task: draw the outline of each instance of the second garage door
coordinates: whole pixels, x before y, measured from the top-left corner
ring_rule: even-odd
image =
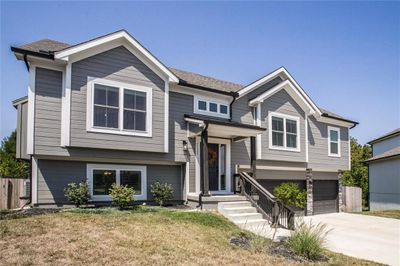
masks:
[[[313,206],[314,214],[319,214],[337,212],[338,210],[338,180],[313,180]]]

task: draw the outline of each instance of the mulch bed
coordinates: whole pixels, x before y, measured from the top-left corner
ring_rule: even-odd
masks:
[[[18,210],[14,210],[0,211],[0,220],[3,219],[11,219],[22,218],[40,215],[55,213],[59,212],[63,209],[59,208],[28,208],[26,209]]]
[[[302,263],[317,262],[328,261],[329,259],[328,257],[324,256],[315,261],[311,261],[306,258],[297,255],[290,251],[284,244],[284,242],[281,242],[277,243],[272,243],[268,253],[273,256],[280,257],[282,257],[293,262]],[[230,241],[230,244],[236,247],[237,247],[248,250],[252,248],[251,240],[247,237],[243,236],[239,236],[237,237],[232,237]]]

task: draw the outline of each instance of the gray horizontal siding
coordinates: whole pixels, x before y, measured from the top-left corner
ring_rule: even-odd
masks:
[[[23,159],[30,159],[30,157],[27,153],[27,122],[28,104],[26,101],[25,103],[19,104],[17,107],[17,121],[16,142],[16,158]]]
[[[264,131],[261,135],[262,159],[271,160],[295,161],[302,162],[306,162],[305,135],[305,113],[289,94],[285,90],[281,90],[275,94],[270,97],[261,104],[261,126],[269,129],[269,125],[268,118],[269,112],[275,112],[292,116],[299,117],[300,125],[300,143],[297,145],[300,145],[300,152],[286,151],[270,149],[269,146],[269,134],[268,130]]]
[[[349,131],[346,127],[340,127],[340,139],[341,157],[332,157],[328,156],[328,124],[318,122],[315,118],[311,117],[309,119],[309,129],[308,133],[309,139],[309,168],[318,169],[344,170],[348,170],[349,166],[349,149],[348,145]],[[337,127],[339,126],[331,125]]]
[[[277,180],[305,180],[306,175],[306,171],[290,171],[270,170],[257,170],[257,179],[261,179],[262,180],[266,179]]]
[[[147,67],[147,66],[125,48],[121,46],[82,60],[72,64],[71,99],[71,146],[80,147],[112,149],[159,152],[164,152],[164,97],[164,81]],[[147,86],[152,88],[153,100],[152,105],[152,137],[125,136],[121,135],[96,133],[86,131],[86,117],[87,85],[88,77],[101,78],[132,84]]]
[[[69,183],[86,181],[86,162],[61,161],[47,160],[38,160],[38,204],[53,204],[57,205],[70,204],[64,195],[64,189]],[[174,190],[173,197],[174,200],[182,200],[182,192],[181,165],[173,165],[169,166],[165,165],[147,165],[147,190],[148,200],[152,201],[152,195],[150,191],[150,186],[156,181],[165,182],[171,184]]]
[[[384,140],[373,144],[373,156],[379,155],[396,147],[400,147],[400,134],[399,136],[393,137],[389,139]]]
[[[61,107],[62,85],[62,73],[63,72],[40,68],[36,68],[35,87],[35,106],[34,141],[34,154],[47,154],[63,156],[63,155],[67,155],[67,151],[60,147],[61,143]]]

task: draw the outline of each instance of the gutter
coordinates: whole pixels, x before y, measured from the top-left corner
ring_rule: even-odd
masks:
[[[232,109],[233,104],[236,100],[239,95],[237,92],[231,92],[232,101],[231,102],[229,107],[230,109],[230,117],[229,121],[232,121],[233,107]]]
[[[11,51],[15,53],[18,53],[23,55],[23,59],[25,63],[27,69],[29,72],[30,67],[27,57],[29,56],[33,56],[42,58],[54,60],[54,54],[50,52],[46,53],[44,52],[40,52],[30,51],[23,49],[15,47],[11,47]]]
[[[337,118],[339,117],[332,116],[326,113],[322,113],[322,115],[321,116],[334,119],[337,120],[339,120],[345,122],[352,123],[353,125],[353,126],[349,128],[351,129],[355,127],[360,123],[358,122],[357,122],[350,120],[342,118]]]
[[[222,91],[215,89],[199,85],[193,84],[181,79],[179,79],[179,81],[178,85],[184,86],[192,88],[197,89],[214,93],[222,94],[223,95],[232,96],[233,94],[238,95],[236,92],[229,91]]]

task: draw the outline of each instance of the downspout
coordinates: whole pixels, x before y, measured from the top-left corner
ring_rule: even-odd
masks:
[[[23,58],[28,71],[29,73],[30,68],[27,58],[27,53],[24,53]]]
[[[232,92],[234,91],[230,92],[230,96],[232,97],[232,100],[229,107],[230,109],[230,117],[229,121],[232,121],[232,113],[233,107],[232,109],[233,104],[236,100],[238,96],[239,96],[237,92]]]
[[[205,172],[201,170],[205,168],[203,166],[204,160],[203,148],[201,145],[201,153],[199,154],[203,155],[200,159],[201,164],[200,167],[201,167],[200,172],[200,181],[201,191],[200,191],[198,200],[199,204],[196,208],[201,208],[199,209],[203,210],[202,198],[204,189],[204,174],[201,172]],[[208,129],[208,123],[204,123],[204,127],[201,132],[201,136],[204,134],[202,133]]]

